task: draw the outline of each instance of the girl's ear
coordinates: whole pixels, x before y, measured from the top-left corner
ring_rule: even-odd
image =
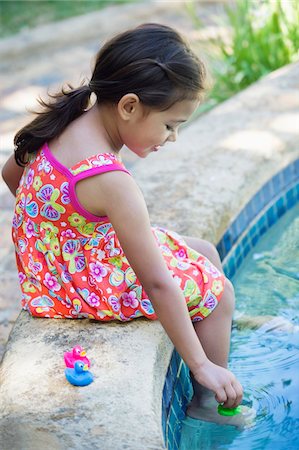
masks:
[[[141,105],[139,97],[135,94],[133,93],[129,93],[125,95],[119,100],[117,107],[120,116],[123,120],[127,121],[131,119],[133,115],[135,115],[137,111],[140,107]]]

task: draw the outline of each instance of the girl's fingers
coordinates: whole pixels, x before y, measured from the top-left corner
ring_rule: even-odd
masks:
[[[236,391],[235,390],[232,385],[229,385],[225,387],[225,390],[227,395],[227,399],[223,405],[226,408],[233,408],[236,401],[237,395]]]
[[[243,397],[243,390],[242,386],[239,382],[238,380],[234,380],[236,381],[232,383],[232,385],[236,393],[236,398],[234,407],[238,406],[241,402]]]
[[[227,395],[225,390],[223,389],[219,389],[216,393],[215,398],[218,403],[225,403],[227,400]]]

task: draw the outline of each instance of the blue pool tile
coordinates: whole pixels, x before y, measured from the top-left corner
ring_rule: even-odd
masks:
[[[170,376],[166,376],[165,382],[164,384],[163,395],[166,409],[168,409],[171,402],[172,397],[173,393],[174,380],[172,380]]]
[[[255,216],[259,213],[264,206],[265,205],[265,201],[262,197],[261,193],[259,190],[254,196],[251,201],[253,210]]]
[[[291,164],[285,168],[282,172],[283,182],[284,180],[284,186],[286,186],[291,183],[296,179],[296,175],[295,168],[294,164]]]
[[[278,173],[278,174],[274,176],[270,182],[273,186],[274,187],[274,191],[275,195],[279,194],[283,188],[283,182],[281,174],[282,173]]]
[[[182,398],[184,394],[184,390],[182,382],[181,378],[180,380],[179,378],[175,386],[175,393],[180,400]]]
[[[228,266],[228,272],[229,272],[228,276],[229,278],[233,276],[236,270],[236,262],[234,257],[232,257],[229,259]]]
[[[174,349],[172,356],[172,366],[173,374],[176,376],[178,370],[180,357],[178,353]]]
[[[171,417],[170,422],[172,426],[173,432],[178,421],[178,414],[180,410],[181,405],[177,401],[174,395],[174,401],[171,407]]]
[[[218,243],[216,247],[218,252],[220,256],[221,261],[224,257],[225,257],[226,253],[223,240],[222,238],[219,243]]]
[[[175,413],[175,411],[173,405],[172,405],[169,412],[168,421],[168,431],[170,428],[173,434],[177,421],[177,417]]]
[[[179,449],[179,445],[181,434],[181,425],[182,424],[178,423],[177,424],[174,431],[174,450],[178,450]]]
[[[244,248],[243,254],[244,258],[245,258],[250,251],[251,248],[250,245],[246,245]]]
[[[242,238],[240,245],[241,243],[241,248],[245,248],[243,247],[248,244],[249,238],[247,234]]]
[[[277,220],[277,216],[275,208],[275,205],[272,205],[269,209],[266,214],[267,218],[267,221],[270,228]]]
[[[178,362],[176,357],[175,356],[174,352],[173,352],[171,360],[168,369],[170,378],[174,380],[176,378],[178,369]]]
[[[254,236],[252,239],[252,247],[254,247],[258,241],[259,239],[259,237],[258,236]]]
[[[184,361],[183,361],[181,370],[181,374],[184,378],[185,380],[186,376],[189,380],[189,374],[190,372],[188,366],[186,365]]]
[[[171,379],[175,379],[176,377],[177,370],[175,370],[174,364],[175,364],[173,360],[171,360],[171,361],[168,368],[168,372],[167,376]]]
[[[235,253],[236,259],[239,255],[240,257],[241,251],[241,247],[239,243],[236,247]]]
[[[296,198],[299,199],[299,183],[296,187]]]
[[[176,367],[176,372],[177,374],[178,370],[181,360],[181,358],[177,351],[174,349],[172,356],[172,357],[174,360],[174,367]]]
[[[236,268],[238,269],[240,266],[243,260],[243,256],[242,254],[237,258],[236,263]]]
[[[252,221],[255,215],[253,205],[251,201],[250,201],[245,208],[245,215],[247,219],[246,225],[248,225],[248,223]]]
[[[166,411],[164,407],[163,406],[163,401],[162,404],[162,428],[164,437],[164,441],[166,441]]]
[[[258,229],[258,233],[260,236],[263,235],[268,228],[267,222],[266,220],[266,216],[264,215],[258,220],[257,225]]]
[[[292,164],[294,164],[294,168],[296,176],[297,179],[299,176],[299,159],[298,159]]]
[[[287,208],[289,209],[293,206],[295,205],[296,201],[296,190],[295,188],[291,188],[286,194],[286,200]]]
[[[265,204],[269,203],[272,199],[274,195],[273,187],[271,183],[269,182],[265,184],[261,190],[261,195],[264,200],[264,204]]]
[[[231,248],[232,246],[232,244],[230,235],[229,231],[228,233],[227,231],[223,237],[223,241],[225,252],[225,254],[227,254]]]
[[[280,217],[286,212],[286,205],[283,197],[276,202],[277,216]]]
[[[242,211],[238,217],[236,221],[236,224],[239,235],[244,231],[247,225],[247,222],[245,212],[243,209]]]
[[[258,234],[258,229],[257,224],[254,224],[249,231],[249,236],[250,240],[256,235]]]
[[[237,240],[239,236],[239,234],[237,230],[236,220],[235,222],[234,220],[230,227],[231,239],[232,243],[234,244]]]
[[[167,429],[167,449],[172,450],[174,449],[174,434],[170,426],[168,426]]]
[[[189,397],[188,396],[190,389],[190,380],[189,376],[186,376],[183,381],[182,386],[183,390],[183,394],[185,397]]]

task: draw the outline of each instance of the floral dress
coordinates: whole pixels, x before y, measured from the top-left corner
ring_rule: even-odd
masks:
[[[142,316],[152,319],[157,318],[151,302],[131,267],[123,251],[109,218],[96,216],[85,210],[79,202],[75,190],[76,183],[84,178],[110,171],[120,170],[129,173],[114,154],[104,153],[92,156],[70,168],[63,165],[53,156],[47,144],[44,144],[25,169],[18,188],[13,223],[12,234],[15,247],[19,279],[22,292],[22,307],[34,316],[52,318],[87,318],[105,321],[115,320],[126,321]],[[192,321],[202,320],[215,308],[223,292],[225,277],[207,259],[187,246],[185,242],[178,234],[159,227],[152,227],[152,231],[166,263],[174,279],[183,292]]]

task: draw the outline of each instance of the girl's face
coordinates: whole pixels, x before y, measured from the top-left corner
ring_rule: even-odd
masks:
[[[174,104],[172,107],[164,111],[157,111],[153,110],[149,112],[145,112],[144,106],[140,103],[135,105],[136,109],[129,119],[120,131],[123,143],[132,151],[141,158],[145,158],[149,153],[156,151],[168,141],[172,142],[176,141],[179,127],[184,121],[185,123],[198,106],[199,100],[184,100]]]

